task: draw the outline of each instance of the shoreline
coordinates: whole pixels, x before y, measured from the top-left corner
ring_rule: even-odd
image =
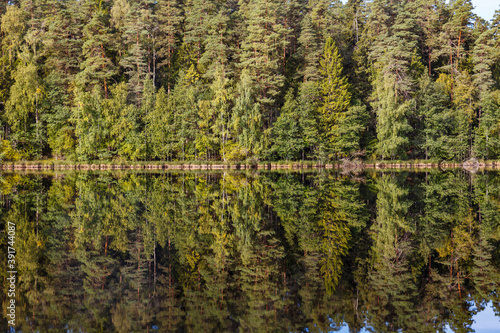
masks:
[[[500,161],[469,162],[457,163],[453,162],[437,163],[426,163],[421,161],[393,162],[389,161],[373,162],[349,163],[339,163],[319,164],[312,162],[301,163],[293,162],[288,163],[282,162],[252,164],[238,163],[225,164],[207,163],[178,163],[158,162],[154,161],[146,162],[112,164],[82,163],[43,163],[35,161],[29,161],[25,163],[16,163],[0,164],[0,170],[102,170],[152,169],[165,170],[222,170],[226,169],[239,170],[253,169],[258,170],[299,169],[336,169],[350,171],[369,169],[438,169],[448,169],[463,168],[467,170],[486,169],[500,169]]]

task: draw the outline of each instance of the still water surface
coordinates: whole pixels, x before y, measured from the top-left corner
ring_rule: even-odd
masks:
[[[58,174],[25,174],[5,173],[0,176],[1,199],[0,230],[5,230],[6,221],[15,222],[18,278],[17,327],[19,332],[385,332],[495,332],[500,331],[500,309],[498,289],[500,281],[500,174],[495,172],[470,174],[462,170],[437,171],[431,172],[371,172],[355,175],[344,175],[334,172],[218,172],[139,173],[73,172]],[[0,235],[0,258],[7,258],[7,236],[4,231]],[[4,284],[0,287],[3,310],[8,301]],[[1,260],[2,276],[6,276],[6,260]],[[4,309],[1,322],[3,327],[8,327]]]

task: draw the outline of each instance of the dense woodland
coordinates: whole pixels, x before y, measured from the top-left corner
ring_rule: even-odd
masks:
[[[475,15],[470,0],[350,0],[344,5],[340,1],[270,0],[10,0],[1,2],[0,115],[1,137],[0,158],[4,160],[25,160],[51,158],[75,161],[158,160],[164,161],[209,160],[256,162],[266,160],[309,160],[326,161],[349,157],[369,159],[423,159],[463,161],[471,157],[482,159],[500,159],[500,11],[490,23]]]
[[[469,174],[460,169],[446,172],[372,174],[351,178],[335,173],[255,173],[251,172],[197,173],[119,174],[106,172],[41,175],[3,174],[0,180],[0,228],[6,228],[8,221],[16,223],[17,331],[28,332],[71,331],[88,332],[328,332],[348,322],[350,332],[370,331],[377,332],[470,332],[474,314],[489,306],[500,315],[500,173]],[[8,235],[0,232],[0,256],[7,257]],[[1,308],[6,310],[8,288],[3,283],[0,289]],[[0,278],[5,279],[7,260],[0,261]],[[4,310],[0,322],[7,325]]]

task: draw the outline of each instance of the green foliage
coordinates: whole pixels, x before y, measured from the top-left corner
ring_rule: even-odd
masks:
[[[340,139],[340,123],[344,121],[346,111],[351,101],[351,96],[347,82],[347,78],[342,76],[342,62],[337,48],[334,43],[333,38],[328,38],[324,47],[324,52],[320,61],[320,66],[319,71],[322,77],[320,84],[323,102],[319,109],[320,117],[320,124],[322,131],[323,140],[325,140],[326,149],[333,152],[335,156],[342,152],[338,149],[340,146],[338,142]]]
[[[12,144],[7,140],[2,140],[0,143],[0,161],[15,161],[19,160],[21,156],[20,155],[14,148],[13,150]]]
[[[481,103],[482,107],[479,127],[477,129],[475,137],[475,152],[477,156],[483,159],[500,159],[500,92],[499,90],[483,95]]]
[[[467,147],[467,142],[464,142],[463,138],[459,129],[459,119],[451,107],[451,102],[443,83],[433,83],[428,76],[424,76],[420,82],[420,89],[417,99],[419,106],[420,114],[423,119],[423,124],[424,128],[421,135],[422,148],[424,149],[426,158],[433,158],[441,160],[459,160]]]
[[[408,1],[373,0],[328,1],[324,0],[279,2],[275,0],[206,1],[200,0],[17,0],[0,2],[0,136],[11,143],[24,159],[52,158],[70,160],[227,160],[226,153],[234,160],[285,159],[324,162],[350,156],[367,156],[371,158],[465,160],[475,156],[492,156],[486,147],[494,141],[486,128],[492,128],[490,94],[498,90],[500,81],[499,14],[489,23],[474,14],[471,0],[443,1],[420,0]],[[430,78],[424,90],[421,81],[425,71]],[[296,92],[294,104],[286,93],[291,89]],[[127,92],[116,88],[127,85]]]
[[[383,77],[377,83],[374,91],[376,100],[374,105],[377,115],[377,137],[378,141],[377,148],[378,153],[382,158],[403,159],[406,157],[406,151],[409,141],[407,134],[411,131],[411,127],[408,123],[407,116],[415,106],[415,101],[408,101],[400,102],[397,96],[395,83],[389,77]]]
[[[290,89],[285,98],[285,103],[278,118],[273,127],[272,138],[272,145],[270,151],[271,154],[276,154],[278,160],[284,159],[287,160],[292,160],[297,158],[304,147],[304,142],[300,130],[298,106],[295,100],[293,90]]]
[[[173,125],[174,113],[175,112],[173,100],[171,94],[167,94],[164,88],[161,88],[156,95],[155,107],[147,116],[146,120],[150,139],[150,145],[153,158],[157,158],[161,160],[172,160],[172,154],[174,153],[175,143],[175,138]]]

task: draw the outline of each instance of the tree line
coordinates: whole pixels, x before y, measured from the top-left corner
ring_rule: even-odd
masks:
[[[497,315],[500,310],[498,288],[500,277],[500,178],[497,173],[469,174],[460,169],[446,172],[410,173],[373,173],[352,178],[333,173],[171,173],[149,174],[100,172],[36,175],[4,174],[0,179],[0,229],[9,221],[16,224],[16,267],[18,272],[17,329],[39,331],[68,330],[119,332],[142,331],[177,332],[182,331],[323,332],[348,324],[351,332],[361,332],[370,327],[375,331],[434,332],[447,330],[470,332],[476,313],[490,306]],[[8,234],[0,233],[0,254],[7,255]],[[1,288],[0,293],[3,309],[8,301],[8,288]],[[0,277],[6,278],[8,261],[2,261]],[[5,312],[0,318],[0,323],[6,323]]]
[[[310,0],[250,0],[228,1],[175,0],[10,0],[0,4],[0,119],[1,135],[0,158],[6,160],[53,158],[77,161],[106,160],[210,160],[255,162],[261,160],[337,160],[341,158],[463,160],[473,157],[484,159],[500,159],[500,65],[499,10],[490,23],[474,14],[471,0],[349,0],[345,5],[340,1]]]

